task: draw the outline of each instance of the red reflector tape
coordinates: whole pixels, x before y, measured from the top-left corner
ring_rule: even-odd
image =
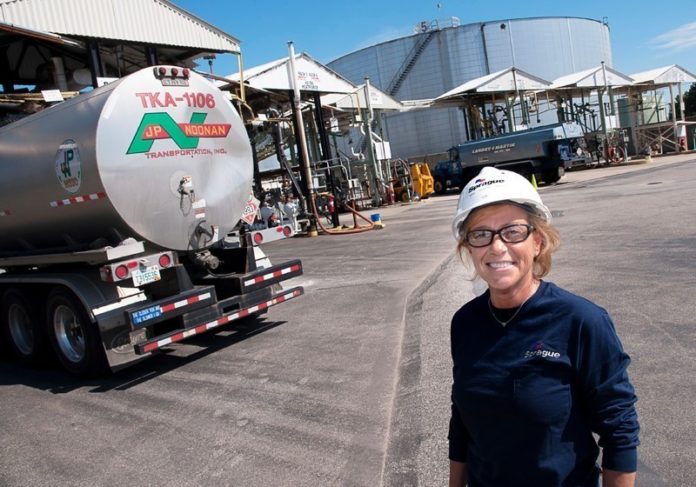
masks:
[[[162,313],[166,313],[171,311],[175,309],[181,308],[191,304],[211,298],[211,293],[205,293],[200,295],[196,296],[183,300],[168,304],[161,307]]]
[[[298,265],[293,265],[293,266],[286,268],[270,273],[266,274],[244,281],[244,285],[247,286],[260,283],[261,282],[282,276],[289,273],[298,271],[301,267]]]
[[[244,317],[248,315],[268,308],[274,305],[284,302],[301,295],[302,291],[298,289],[288,293],[252,307],[243,309],[229,315],[224,316],[216,320],[196,326],[193,328],[180,332],[161,340],[147,344],[143,348],[143,353],[148,353],[167,345],[178,342],[187,338],[207,331]]]
[[[52,207],[57,207],[80,203],[102,199],[106,197],[106,192],[99,192],[86,195],[83,195],[55,201],[52,201],[48,204]]]

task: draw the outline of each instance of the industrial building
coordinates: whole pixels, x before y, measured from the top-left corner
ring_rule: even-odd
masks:
[[[597,66],[603,61],[607,67],[612,67],[612,54],[609,27],[606,22],[584,18],[566,17],[537,17],[522,19],[509,19],[461,25],[457,18],[444,21],[422,22],[416,26],[418,33],[385,42],[347,54],[329,63],[329,67],[356,84],[362,83],[367,76],[370,82],[400,101],[432,99],[470,80],[512,67],[532,73],[547,80],[553,80],[561,76]],[[462,110],[458,108],[434,108],[384,116],[385,138],[391,142],[394,157],[410,157],[441,153],[451,146],[466,140],[467,129]],[[549,122],[539,117],[531,117],[530,126]]]

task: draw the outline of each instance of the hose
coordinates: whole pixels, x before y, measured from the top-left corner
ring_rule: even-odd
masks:
[[[322,223],[317,210],[315,199],[316,195],[312,193],[311,200],[311,204],[312,212],[318,225],[322,231],[329,235],[336,235],[360,233],[374,229],[374,223],[355,210],[348,205],[348,209],[353,213],[354,223],[354,227],[345,229],[330,229],[325,227]],[[369,224],[366,226],[358,226],[357,221],[357,217],[359,217],[366,221]]]

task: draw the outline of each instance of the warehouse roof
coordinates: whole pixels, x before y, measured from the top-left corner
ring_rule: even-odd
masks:
[[[185,47],[213,52],[239,52],[239,41],[231,36],[166,0],[50,0],[0,0],[0,21],[14,26],[79,38],[90,38],[116,40],[124,40],[149,44]]]

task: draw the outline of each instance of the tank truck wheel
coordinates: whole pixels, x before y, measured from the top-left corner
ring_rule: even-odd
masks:
[[[69,372],[77,375],[86,376],[96,375],[102,371],[103,353],[96,325],[89,318],[83,306],[75,296],[65,288],[57,287],[49,295],[47,301],[47,319],[48,333],[52,346],[62,366]]]
[[[445,194],[446,190],[447,190],[446,186],[443,181],[439,179],[435,179],[434,184],[434,188],[435,192],[439,195]]]
[[[10,288],[2,296],[0,319],[2,323],[2,333],[9,347],[12,354],[22,362],[32,364],[39,362],[45,357],[46,345],[46,337],[39,313],[37,313],[37,306],[25,293],[16,288]]]

